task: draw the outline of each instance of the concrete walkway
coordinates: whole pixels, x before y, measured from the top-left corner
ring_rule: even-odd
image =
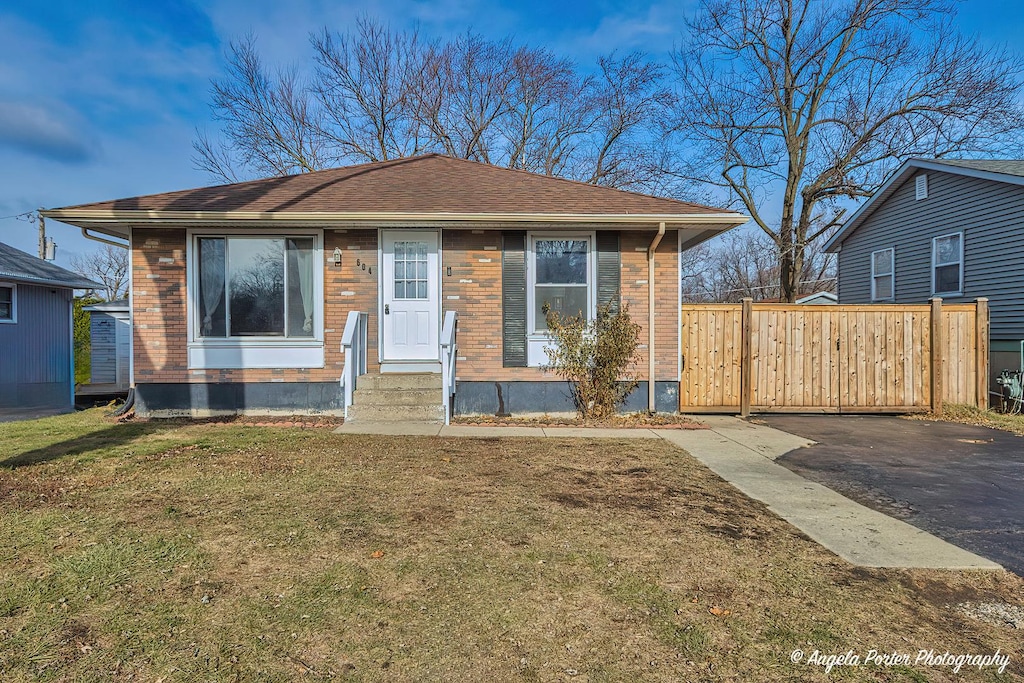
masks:
[[[553,427],[491,427],[394,424],[346,424],[335,431],[344,434],[425,435],[452,437],[619,438],[663,439],[688,452],[717,474],[748,496],[766,504],[768,508],[824,547],[855,565],[873,567],[1001,570],[1000,565],[955,546],[913,526],[865,507],[824,486],[807,480],[772,461],[783,454],[815,442],[767,427],[724,416],[701,416],[699,420],[711,428],[702,430],[651,429],[605,429]]]

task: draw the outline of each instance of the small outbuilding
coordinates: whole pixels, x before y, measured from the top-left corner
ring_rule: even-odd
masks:
[[[103,386],[111,391],[126,392],[130,385],[131,328],[129,304],[127,300],[119,300],[91,305],[82,309],[90,314],[91,365],[90,372],[90,384],[94,386]]]
[[[71,411],[74,405],[74,365],[72,300],[74,290],[101,288],[100,284],[0,242],[0,416],[28,411],[48,412]]]

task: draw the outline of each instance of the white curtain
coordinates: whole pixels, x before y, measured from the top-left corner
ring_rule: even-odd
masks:
[[[225,264],[224,247],[225,239],[203,239],[200,241],[201,247],[201,262],[200,273],[202,297],[205,313],[202,323],[202,333],[205,337],[212,332],[212,318],[219,306],[220,300],[224,290],[224,274]]]
[[[312,333],[313,299],[313,248],[302,248],[294,241],[290,241],[290,248],[295,249],[300,291],[304,315],[303,332]]]

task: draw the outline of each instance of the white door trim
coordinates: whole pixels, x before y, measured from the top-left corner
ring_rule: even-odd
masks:
[[[441,230],[437,228],[379,228],[377,246],[378,280],[378,356],[380,360],[381,372],[440,372],[440,341],[442,300],[442,261]],[[390,269],[386,264],[385,242],[389,239],[395,239],[395,235],[407,235],[411,237],[417,235],[432,234],[436,240],[436,264],[432,269],[435,285],[431,293],[434,299],[433,319],[432,331],[435,342],[432,357],[412,359],[392,358],[388,356],[386,330],[389,316],[384,313],[385,307],[393,297],[386,295],[394,285],[392,281],[384,281],[393,271],[393,263]]]

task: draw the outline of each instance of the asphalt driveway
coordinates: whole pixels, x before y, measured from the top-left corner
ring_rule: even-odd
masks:
[[[775,461],[806,478],[821,483],[865,505],[905,521],[961,547],[1002,564],[1007,569],[1024,576],[1024,437],[993,429],[952,423],[912,420],[888,416],[774,415],[755,417],[769,426],[819,442],[815,446],[794,450]]]

